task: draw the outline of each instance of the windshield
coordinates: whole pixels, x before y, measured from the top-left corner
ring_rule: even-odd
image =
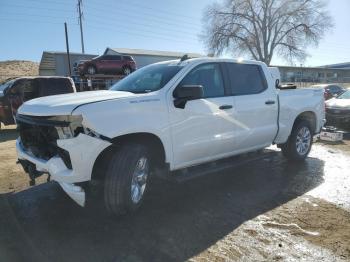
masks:
[[[350,90],[347,91],[338,97],[336,98],[339,99],[350,99]]]
[[[110,88],[110,90],[119,91],[125,91],[135,93],[146,93],[153,92],[159,90],[165,86],[182,68],[182,66],[165,64],[156,64],[154,65],[147,66],[134,72],[127,77],[117,83]]]
[[[8,81],[4,83],[0,84],[0,91],[4,91],[7,87],[11,86],[14,81],[15,80],[10,80],[12,81]]]

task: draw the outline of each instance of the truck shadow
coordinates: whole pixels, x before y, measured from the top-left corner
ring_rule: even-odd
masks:
[[[85,209],[79,207],[64,194],[57,184],[53,182],[45,184],[14,194],[0,196],[0,260],[53,261],[184,261],[203,251],[230,233],[246,221],[277,207],[309,191],[323,182],[324,162],[315,158],[308,158],[306,162],[301,164],[291,164],[284,160],[279,152],[267,160],[259,160],[248,166],[195,179],[182,184],[166,183],[158,183],[154,184],[139,212],[117,219],[104,214],[99,208]]]

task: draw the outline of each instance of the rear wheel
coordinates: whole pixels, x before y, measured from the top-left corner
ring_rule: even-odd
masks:
[[[136,144],[123,146],[115,152],[109,164],[105,180],[104,191],[104,200],[107,210],[111,213],[118,215],[137,210],[141,205],[147,188],[147,184],[150,172],[151,162],[148,152],[145,146]]]
[[[281,145],[282,152],[285,157],[291,160],[298,161],[304,160],[310,152],[312,146],[313,138],[312,131],[309,121],[301,120],[295,125],[289,138],[287,142]]]

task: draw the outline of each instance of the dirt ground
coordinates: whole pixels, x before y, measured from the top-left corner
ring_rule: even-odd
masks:
[[[30,61],[12,60],[10,61],[0,61],[0,83],[5,80],[9,78],[17,77],[22,76],[35,76],[39,74],[39,64],[35,62]]]
[[[287,162],[278,150],[273,147],[274,153],[250,165],[192,180],[183,184],[165,183],[155,186],[149,193],[141,210],[135,214],[116,219],[107,215],[97,208],[87,209],[81,208],[66,196],[55,182],[46,183],[46,178],[41,178],[37,186],[29,188],[27,176],[16,163],[15,145],[16,131],[12,127],[0,129],[0,261],[202,261],[350,261],[350,141],[346,140],[341,144],[316,143],[306,163],[294,164]]]

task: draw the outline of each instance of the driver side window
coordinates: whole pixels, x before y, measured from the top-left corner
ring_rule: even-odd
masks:
[[[203,87],[204,94],[203,98],[220,97],[225,95],[223,79],[221,70],[219,64],[212,63],[210,64],[206,64],[200,65],[192,70],[185,78],[181,81],[180,86],[187,85],[202,85]]]

